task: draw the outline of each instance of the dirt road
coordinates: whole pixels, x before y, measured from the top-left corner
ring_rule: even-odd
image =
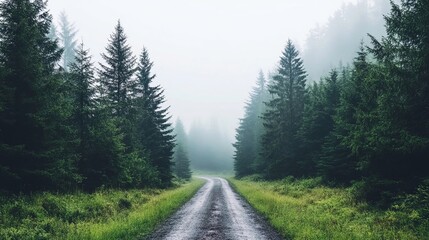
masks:
[[[266,239],[273,240],[282,239],[267,223],[267,222],[254,211],[251,206],[232,190],[228,183],[225,179],[213,177],[203,177],[208,181],[188,203],[184,205],[181,209],[168,220],[153,234],[148,239],[191,240],[191,239],[204,240],[238,240],[242,239],[251,240],[262,240]]]

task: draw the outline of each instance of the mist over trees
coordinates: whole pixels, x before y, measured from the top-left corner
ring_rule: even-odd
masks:
[[[371,44],[361,43],[360,48],[354,47],[355,55],[350,66],[342,66],[333,69],[318,82],[306,86],[307,75],[305,70],[306,62],[301,60],[292,43],[289,41],[281,57],[277,72],[273,77],[268,89],[270,97],[264,113],[260,115],[264,126],[260,156],[265,167],[257,171],[248,171],[248,165],[241,163],[243,158],[255,161],[247,157],[242,150],[249,144],[240,137],[246,134],[251,134],[253,130],[243,130],[243,122],[237,130],[235,164],[237,177],[255,172],[268,179],[277,179],[287,177],[321,177],[326,184],[339,185],[354,185],[357,190],[356,197],[375,203],[380,206],[386,206],[402,193],[409,193],[414,191],[429,178],[429,91],[429,33],[428,2],[416,0],[408,1],[403,0],[400,4],[391,3],[390,13],[385,17],[386,36],[381,38],[370,35]],[[249,110],[247,105],[245,119]]]
[[[332,68],[341,64],[345,66],[352,63],[357,48],[361,42],[370,43],[370,38],[366,35],[370,33],[378,38],[385,34],[384,22],[383,15],[388,13],[390,5],[388,0],[360,0],[355,4],[351,3],[343,5],[329,20],[328,23],[322,26],[318,26],[311,30],[305,44],[305,49],[302,56],[305,63],[309,82],[319,81],[321,76],[327,75]]]
[[[174,151],[174,172],[176,176],[182,179],[188,180],[191,178],[192,174],[190,168],[190,161],[188,155],[188,149],[187,136],[182,122],[179,118],[176,122],[174,129],[174,133],[176,137],[176,145]]]
[[[189,133],[188,142],[189,156],[191,163],[191,168],[196,170],[209,171],[229,171],[233,169],[233,160],[232,162],[233,148],[227,136],[224,132],[221,132],[217,122],[214,119],[209,127],[195,121],[191,126]]]
[[[39,190],[69,191],[77,189],[94,190],[100,187],[127,188],[136,188],[152,186],[164,187],[170,186],[173,178],[172,169],[173,148],[175,144],[168,109],[164,107],[164,93],[160,86],[153,83],[152,63],[147,50],[144,48],[138,60],[127,43],[127,37],[119,21],[108,42],[105,52],[102,56],[104,60],[98,67],[93,63],[89,50],[82,44],[76,46],[75,36],[76,32],[63,13],[61,17],[59,30],[52,23],[52,17],[46,8],[46,1],[6,0],[0,3],[0,190],[20,192],[28,192]]]
[[[240,120],[239,126],[236,133],[236,142],[232,145],[235,147],[234,164],[234,168],[235,172],[238,177],[249,175],[261,171],[264,166],[260,156],[262,140],[263,126],[262,122],[260,118],[265,110],[265,102],[268,100],[267,81],[262,71],[260,71],[256,84],[251,93],[250,98],[245,107],[245,114],[244,118]]]
[[[59,39],[60,45],[63,50],[62,60],[62,64],[61,65],[65,71],[68,71],[70,64],[74,63],[75,57],[75,50],[77,46],[76,36],[77,32],[74,27],[69,21],[67,16],[65,12],[60,13],[59,22]],[[53,24],[52,26],[53,28],[50,34],[52,37],[55,32],[55,28]]]

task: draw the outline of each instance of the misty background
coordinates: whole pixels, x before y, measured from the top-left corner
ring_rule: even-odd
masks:
[[[90,48],[96,62],[102,62],[100,53],[104,52],[107,40],[119,18],[134,52],[140,52],[144,45],[147,48],[155,65],[153,71],[157,74],[156,83],[162,84],[173,121],[180,117],[188,134],[188,149],[193,169],[209,170],[232,170],[232,161],[235,130],[243,113],[243,108],[260,70],[268,75],[275,70],[281,52],[289,38],[299,47],[308,75],[308,82],[317,81],[333,67],[351,62],[358,48],[360,41],[367,41],[367,32],[377,37],[384,34],[382,15],[389,11],[389,0],[334,0],[321,2],[317,0],[287,1],[276,0],[260,1],[247,1],[243,0],[231,1],[221,0],[200,1],[196,0],[176,1],[146,1],[128,0],[118,1],[50,0],[48,5],[57,26],[61,12],[65,12],[68,18],[78,32],[76,38]]]

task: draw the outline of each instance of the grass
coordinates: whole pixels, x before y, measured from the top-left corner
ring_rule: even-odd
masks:
[[[198,189],[203,185],[204,181],[199,179],[165,190],[154,189],[122,191],[118,190],[104,190],[91,194],[82,193],[68,194],[61,194],[43,193],[30,196],[0,196],[0,239],[17,239],[21,240],[32,239],[129,239],[142,238],[150,233],[163,221],[193,196]]]
[[[244,197],[248,200],[250,204],[266,217],[271,224],[287,239],[366,239],[405,239],[409,240],[416,239],[429,239],[429,221],[419,216],[416,211],[406,211],[397,206],[385,211],[370,208],[366,203],[354,201],[353,188],[334,188],[323,186],[318,179],[295,180],[291,179],[268,182],[249,179],[240,180],[228,179],[233,187]]]

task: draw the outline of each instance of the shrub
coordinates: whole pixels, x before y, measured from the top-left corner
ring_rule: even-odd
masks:
[[[64,204],[59,203],[54,197],[46,197],[42,202],[42,207],[46,212],[49,216],[59,217],[67,215],[66,214],[66,209],[64,205]]]
[[[118,205],[119,209],[123,210],[125,209],[129,210],[127,209],[131,209],[132,205],[131,201],[127,199],[123,198],[121,198],[118,203]]]

